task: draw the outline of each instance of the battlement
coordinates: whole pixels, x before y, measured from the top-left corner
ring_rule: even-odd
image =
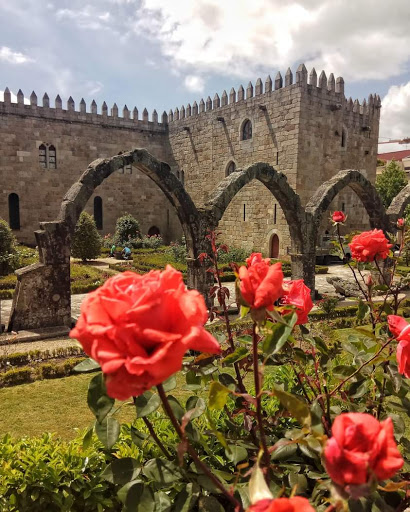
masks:
[[[90,106],[90,111],[87,113],[87,106],[85,100],[81,99],[79,106],[79,110],[76,110],[74,101],[71,95],[67,101],[66,109],[63,109],[63,103],[61,98],[58,94],[54,102],[54,107],[50,107],[50,100],[47,92],[43,95],[41,107],[38,103],[37,94],[33,91],[29,99],[29,104],[25,104],[25,98],[23,93],[20,88],[17,94],[17,103],[12,101],[10,90],[7,86],[4,92],[4,101],[0,103],[0,113],[11,114],[26,117],[33,117],[43,119],[93,124],[121,128],[135,129],[145,131],[166,132],[168,119],[165,111],[161,117],[161,123],[159,121],[157,110],[153,110],[150,120],[147,108],[143,110],[141,119],[136,106],[131,112],[125,104],[121,116],[116,102],[109,111],[106,102],[103,103],[99,114],[97,104],[94,99]]]
[[[344,93],[344,79],[340,77],[335,78],[332,72],[328,78],[323,70],[318,77],[314,67],[309,74],[304,64],[300,64],[295,73],[295,81],[292,70],[288,68],[283,79],[281,72],[277,73],[273,82],[270,75],[266,78],[264,86],[260,77],[255,81],[255,88],[250,81],[245,91],[243,85],[239,86],[238,90],[231,88],[229,95],[225,89],[220,97],[217,92],[212,99],[209,95],[205,102],[203,98],[197,103],[189,104],[168,112],[168,122],[173,123],[188,118],[221,109],[225,107],[249,102],[250,106],[257,98],[262,100],[268,96],[279,94],[283,91],[292,88],[300,87],[312,90],[315,89],[323,98],[334,99],[334,110],[344,109],[363,116],[373,115],[375,110],[381,107],[381,96],[370,94],[367,101],[364,99],[361,104],[357,98],[354,102],[351,98],[346,99]]]
[[[279,71],[276,75],[274,81],[268,75],[264,84],[259,77],[255,83],[255,88],[250,81],[245,91],[243,84],[236,90],[232,87],[228,95],[225,89],[220,97],[217,92],[212,99],[209,95],[206,100],[202,99],[197,103],[182,105],[180,109],[170,110],[168,114],[164,111],[160,120],[157,111],[153,111],[150,118],[148,110],[144,109],[140,119],[138,110],[135,106],[132,111],[125,105],[120,113],[116,102],[109,110],[107,105],[104,101],[99,114],[95,99],[91,103],[89,113],[85,100],[81,99],[78,111],[72,96],[67,100],[66,109],[63,109],[63,102],[59,95],[55,98],[54,107],[50,106],[49,95],[45,93],[40,107],[35,91],[30,95],[29,104],[26,104],[23,92],[19,90],[17,94],[17,103],[12,102],[11,94],[7,86],[4,92],[4,101],[0,103],[0,113],[6,113],[29,117],[52,119],[61,121],[86,123],[147,131],[166,132],[168,123],[174,123],[189,118],[216,111],[225,107],[247,103],[251,106],[258,99],[262,100],[268,96],[278,94],[291,88],[304,88],[308,90],[316,90],[318,95],[324,98],[334,100],[333,110],[344,109],[358,115],[371,117],[381,106],[380,96],[376,94],[370,94],[367,101],[346,99],[344,93],[344,79],[340,77],[335,78],[332,72],[328,78],[323,70],[319,76],[314,68],[308,73],[305,64],[300,64],[294,76],[292,71],[289,67],[283,78]]]

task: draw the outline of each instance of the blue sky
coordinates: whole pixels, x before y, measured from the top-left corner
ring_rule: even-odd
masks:
[[[88,106],[94,98],[100,108],[104,99],[110,108],[115,101],[121,110],[125,103],[131,109],[136,105],[141,114],[145,106],[151,113],[155,107],[159,113],[215,94],[255,80],[260,76],[264,80],[269,73],[273,79],[279,69],[284,74],[288,65],[295,71],[300,62],[305,62],[309,71],[314,65],[319,73],[322,69],[344,77],[346,95],[361,99],[376,91],[383,98],[381,137],[410,137],[410,0],[383,2],[375,0],[251,0],[33,0],[0,1],[0,91],[8,86],[14,94],[21,88],[27,98],[34,89],[40,99],[46,91],[52,101],[58,93],[65,103],[71,94],[77,106],[83,96]]]

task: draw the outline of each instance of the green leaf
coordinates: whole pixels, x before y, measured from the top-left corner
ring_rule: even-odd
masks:
[[[235,378],[231,375],[227,373],[221,373],[218,378],[221,383],[221,384],[230,389],[233,391],[236,389],[237,384]]]
[[[357,318],[359,321],[364,319],[370,312],[370,308],[368,304],[364,302],[360,299],[358,305]]]
[[[310,427],[311,423],[311,417],[309,408],[307,404],[288,392],[286,392],[275,386],[274,389],[274,393],[281,403],[297,420],[302,426]]]
[[[212,381],[210,385],[209,392],[209,396],[208,403],[209,409],[223,409],[227,401],[229,393],[232,391],[217,381]]]
[[[162,485],[167,485],[171,483],[175,482],[181,479],[181,474],[179,469],[177,465],[170,461],[163,459],[156,458],[148,461],[143,468],[142,472],[148,479],[156,482]]]
[[[198,511],[201,512],[223,512],[226,510],[216,498],[212,496],[201,496],[199,500],[198,507]]]
[[[115,459],[106,467],[101,476],[103,478],[107,481],[117,485],[124,485],[129,482],[136,479],[141,471],[140,463],[136,459],[129,457],[119,459]]]
[[[86,450],[91,446],[92,442],[93,435],[94,429],[94,424],[93,426],[89,428],[83,438],[82,447],[83,450]]]
[[[339,379],[343,379],[351,375],[357,369],[353,366],[343,365],[339,365],[333,368],[333,375]]]
[[[175,501],[175,505],[174,510],[180,512],[187,512],[193,509],[198,499],[200,492],[200,487],[195,483],[188,483],[177,495]]]
[[[168,392],[176,388],[177,384],[176,375],[173,375],[167,379],[162,385],[165,392]]]
[[[107,415],[111,410],[115,402],[115,400],[107,395],[103,374],[99,373],[98,375],[94,376],[89,385],[87,398],[87,402],[90,409],[100,423],[105,419]]]
[[[307,489],[307,480],[305,476],[306,475],[290,472],[288,477],[289,479],[289,484],[292,489],[296,486],[296,490],[297,494],[301,494],[305,492]]]
[[[206,408],[206,404],[204,400],[203,399],[196,396],[192,396],[187,400],[186,405],[187,412],[191,413],[190,414],[190,418],[191,420],[197,418],[203,414],[205,412]]]
[[[93,372],[101,369],[100,365],[96,361],[91,358],[89,358],[85,360],[76,365],[73,369],[74,372],[80,373],[84,373]]]
[[[155,512],[170,512],[172,507],[172,502],[170,496],[164,492],[162,491],[158,491],[154,493],[155,505]]]
[[[364,396],[368,391],[370,382],[366,380],[359,380],[359,381],[351,383],[350,387],[349,385],[348,393],[351,398],[360,398]]]
[[[125,504],[125,512],[154,512],[155,508],[155,502],[153,493],[147,485],[139,480],[135,482],[130,482],[121,488],[118,493],[118,497]]]
[[[146,391],[145,393],[135,398],[134,402],[136,407],[137,417],[142,418],[147,416],[151,414],[157,410],[161,403],[161,399],[157,394],[150,391]]]
[[[201,386],[201,376],[197,374],[193,369],[186,374],[186,383],[189,385],[197,385]]]
[[[279,461],[286,460],[292,458],[295,454],[297,450],[297,446],[296,443],[292,443],[288,441],[290,440],[285,439],[272,453],[271,458],[271,460],[281,460]]]
[[[249,355],[249,351],[247,347],[239,346],[234,352],[230,354],[222,360],[222,363],[227,366],[232,365],[236,362],[241,360],[248,356]]]
[[[150,436],[143,432],[140,432],[136,427],[132,425],[131,428],[131,439],[134,444],[140,448],[142,448],[144,443]]]
[[[243,460],[247,459],[248,457],[248,453],[246,449],[244,447],[235,445],[228,445],[228,449],[225,450],[226,457],[232,462],[236,465]]]
[[[248,345],[252,344],[253,340],[253,339],[251,335],[244,335],[236,338],[236,342],[240,343],[242,345]]]
[[[177,420],[181,422],[182,419],[185,413],[185,411],[178,400],[173,396],[168,394],[167,398],[170,406]]]
[[[101,423],[97,421],[95,424],[95,429],[97,436],[100,441],[107,449],[111,449],[117,441],[119,437],[120,431],[120,424],[114,417],[109,417],[104,419]]]
[[[327,354],[329,353],[329,349],[326,344],[324,340],[321,337],[317,336],[316,336],[311,339],[307,340],[309,341],[317,348],[319,352],[323,354]]]
[[[289,338],[290,335],[297,320],[297,316],[294,312],[290,314],[286,315],[282,319],[287,323],[280,323],[278,322],[272,325],[270,333],[266,335],[263,341],[263,352],[267,355],[277,354]]]

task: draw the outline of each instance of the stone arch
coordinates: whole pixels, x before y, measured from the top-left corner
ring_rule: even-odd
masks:
[[[291,256],[292,268],[292,274],[294,278],[304,278],[309,288],[314,288],[314,255],[312,264],[310,256],[315,246],[312,247],[304,209],[302,208],[299,196],[288,183],[286,175],[277,171],[270,165],[266,163],[255,163],[243,169],[239,169],[221,181],[205,205],[216,225],[221,219],[228,206],[240,190],[253,180],[258,180],[267,187],[279,204],[284,214],[289,228],[292,244]]]
[[[180,181],[172,173],[168,164],[159,161],[144,149],[137,149],[107,159],[100,159],[91,163],[77,182],[73,184],[62,200],[59,216],[56,221],[40,223],[40,230],[35,233],[39,250],[40,262],[17,271],[17,283],[8,330],[15,330],[54,326],[69,326],[71,321],[70,262],[70,239],[79,216],[97,187],[114,172],[129,165],[133,165],[152,180],[163,192],[175,209],[184,231],[188,254],[188,286],[204,292],[210,287],[211,274],[206,272],[206,268],[198,259],[199,254],[208,248],[205,239],[206,227],[213,224],[204,212],[199,212]],[[25,304],[32,304],[29,312]]]
[[[312,227],[317,231],[320,225],[323,215],[327,210],[332,202],[336,197],[344,188],[349,187],[354,191],[361,201],[369,216],[370,224],[372,228],[379,228],[387,231],[389,228],[389,223],[384,206],[378,193],[373,184],[358,170],[342,170],[329,180],[323,183],[309,201],[306,206],[306,213],[311,216]]]
[[[410,184],[405,186],[393,200],[387,211],[387,214],[389,218],[391,225],[394,226],[399,218],[403,216],[406,206],[410,204]]]

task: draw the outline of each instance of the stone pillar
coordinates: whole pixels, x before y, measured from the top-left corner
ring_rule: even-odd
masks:
[[[299,240],[295,237],[292,237],[291,260],[291,265],[292,279],[304,279],[305,284],[311,289],[313,299],[315,296],[315,272],[316,250],[316,228],[311,220],[305,223],[305,227],[303,233],[303,240]]]

